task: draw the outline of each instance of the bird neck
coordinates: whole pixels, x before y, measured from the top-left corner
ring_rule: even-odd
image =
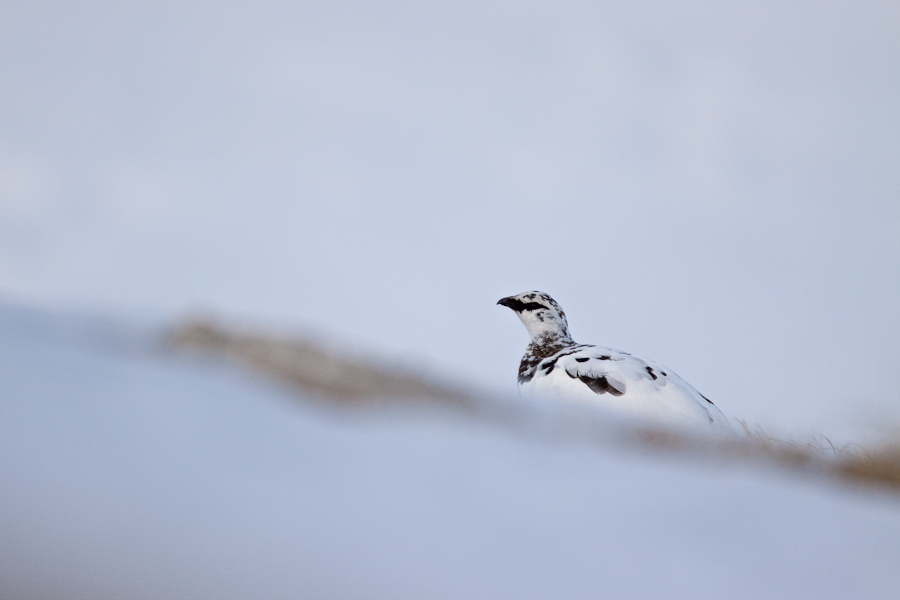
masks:
[[[542,359],[553,355],[565,348],[576,344],[569,334],[564,335],[558,332],[543,332],[533,336],[526,350],[526,356],[530,356]]]
[[[518,380],[520,385],[531,381],[535,374],[537,366],[541,361],[554,355],[568,347],[576,345],[572,337],[556,332],[544,332],[538,335],[533,336],[520,362]]]

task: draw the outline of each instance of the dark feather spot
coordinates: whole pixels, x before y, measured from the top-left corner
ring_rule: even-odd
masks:
[[[609,383],[605,376],[602,376],[598,378],[593,378],[583,375],[579,376],[579,380],[586,385],[593,391],[598,394],[603,394],[609,390]]]
[[[611,358],[611,356],[607,355],[602,355],[604,356],[596,357],[599,360],[610,360]]]
[[[523,303],[520,311],[529,311],[545,309],[548,307],[540,303],[536,302],[529,302],[527,303]]]
[[[667,373],[665,371],[661,371],[661,372],[663,376],[667,376]]]
[[[700,394],[702,398],[708,402],[709,404],[713,404],[713,402],[711,400],[704,396],[705,395]]]
[[[609,382],[605,376],[594,378],[583,375],[578,377],[578,379],[594,392],[599,395],[605,393],[609,393],[614,396],[619,396],[623,395],[624,391],[611,386]],[[571,377],[575,378],[575,376],[570,374]]]
[[[612,383],[610,383],[609,393],[616,397],[624,395],[626,389],[624,383],[618,382],[614,383],[618,383],[619,387],[617,387]]]
[[[504,298],[498,301],[498,304],[508,307],[517,312],[545,309],[548,307],[538,302],[523,302],[517,298],[509,297],[508,298]]]
[[[558,357],[557,357],[541,365],[541,369],[545,370],[545,374],[549,374],[553,371],[558,360]]]
[[[585,362],[589,360],[589,357],[579,357],[575,358],[575,360],[580,363],[581,363]]]
[[[658,378],[651,367],[650,366],[646,366],[646,370],[653,380],[657,380]]]

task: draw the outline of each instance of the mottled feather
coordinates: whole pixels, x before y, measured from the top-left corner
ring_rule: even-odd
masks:
[[[614,410],[656,419],[717,426],[730,427],[721,411],[707,398],[669,369],[659,364],[615,349],[576,343],[570,336],[565,314],[556,302],[546,293],[532,291],[501,299],[498,303],[512,309],[527,328],[531,338],[519,367],[518,380],[520,391],[544,395],[585,398]]]

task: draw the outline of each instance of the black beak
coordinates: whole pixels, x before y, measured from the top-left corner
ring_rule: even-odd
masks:
[[[506,297],[499,300],[496,304],[508,307],[515,311],[520,310],[523,303],[519,300],[513,297]]]

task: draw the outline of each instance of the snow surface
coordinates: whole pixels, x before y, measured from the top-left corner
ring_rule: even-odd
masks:
[[[818,484],[766,470],[699,463],[542,438],[436,412],[348,415],[315,408],[283,389],[211,362],[184,359],[155,351],[145,329],[128,330],[2,306],[0,318],[0,583],[3,598],[487,598],[900,598],[900,503],[896,497]]]

